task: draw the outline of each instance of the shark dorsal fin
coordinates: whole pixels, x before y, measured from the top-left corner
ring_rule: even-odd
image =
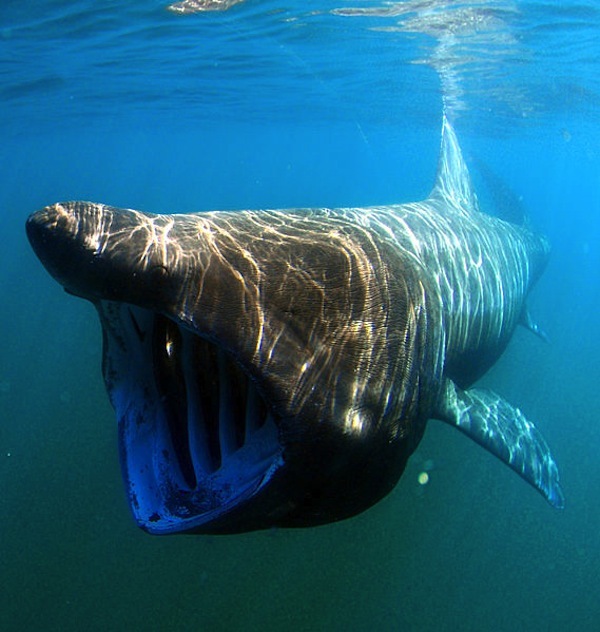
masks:
[[[474,212],[479,210],[477,198],[473,189],[469,173],[463,158],[461,150],[455,132],[444,113],[443,122],[440,155],[435,185],[429,197],[430,200],[436,199],[464,212]]]

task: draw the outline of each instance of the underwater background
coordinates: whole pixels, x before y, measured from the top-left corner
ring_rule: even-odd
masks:
[[[600,3],[591,0],[570,2],[476,2],[335,0],[215,2],[212,10],[187,15],[167,10],[165,0],[4,2],[0,5],[0,333],[0,630],[47,630],[596,630],[600,619],[600,422],[600,45]],[[521,408],[545,436],[559,465],[567,507],[558,511],[496,459],[447,425],[432,420],[399,485],[387,498],[362,515],[340,523],[307,530],[276,530],[224,537],[191,536],[151,537],[138,529],[129,514],[119,468],[116,424],[101,377],[101,331],[93,306],[64,293],[40,265],[27,243],[23,225],[29,213],[58,200],[82,199],[155,212],[187,212],[214,209],[374,205],[424,199],[434,183],[444,107],[454,125],[484,210],[510,218],[526,213],[532,226],[548,235],[554,248],[549,266],[531,295],[530,310],[551,341],[547,344],[520,327],[498,364],[481,381]],[[426,470],[430,481],[422,486],[417,477]]]

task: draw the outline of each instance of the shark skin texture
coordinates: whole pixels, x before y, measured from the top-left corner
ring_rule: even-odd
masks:
[[[51,205],[29,216],[26,229],[33,249],[49,272],[70,294],[90,300],[98,310],[103,330],[103,377],[117,418],[123,478],[132,512],[139,526],[151,533],[234,533],[272,527],[308,527],[348,518],[369,508],[393,489],[432,417],[449,423],[502,460],[542,494],[556,508],[564,505],[557,467],[541,434],[519,410],[492,392],[470,386],[500,357],[518,324],[533,325],[526,309],[526,297],[545,266],[550,249],[545,237],[481,212],[453,129],[444,116],[437,180],[429,198],[419,202],[362,208],[221,211],[162,215],[79,201]]]

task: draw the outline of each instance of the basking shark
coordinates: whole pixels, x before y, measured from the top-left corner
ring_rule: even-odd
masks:
[[[432,417],[448,422],[501,459],[557,507],[564,506],[557,467],[542,436],[520,410],[492,392],[470,386],[500,357],[518,323],[530,324],[525,303],[528,292],[544,268],[550,247],[544,237],[481,212],[453,129],[444,118],[437,180],[429,197],[422,202],[362,208],[223,211],[162,215],[80,201],[55,204],[30,215],[26,234],[42,263],[68,293],[90,300],[99,312],[104,338],[103,377],[118,420],[120,457],[129,503],[138,525],[150,533],[234,533],[275,526],[306,527],[344,519],[363,511],[391,492]]]

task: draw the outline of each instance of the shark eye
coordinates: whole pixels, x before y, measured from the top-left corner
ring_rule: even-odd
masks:
[[[166,266],[162,265],[156,265],[150,268],[149,273],[154,281],[159,281],[169,276],[169,272]]]
[[[159,265],[155,265],[149,268],[146,273],[146,285],[150,288],[152,295],[157,296],[168,288],[172,280],[172,276],[168,268],[161,264]]]

